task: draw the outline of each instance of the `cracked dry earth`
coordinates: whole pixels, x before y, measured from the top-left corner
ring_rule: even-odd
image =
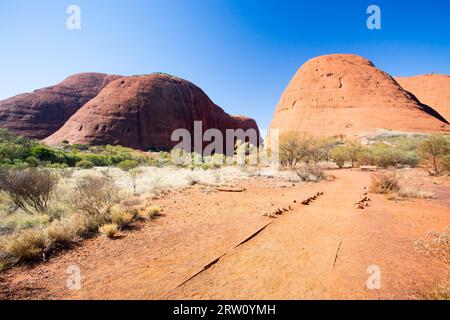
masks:
[[[151,223],[124,234],[122,238],[113,241],[100,237],[87,240],[74,249],[54,256],[47,262],[28,267],[16,267],[0,277],[0,298],[13,299],[414,299],[421,292],[430,288],[438,281],[449,278],[450,272],[444,263],[415,252],[414,241],[422,237],[431,229],[439,230],[450,225],[450,186],[448,182],[440,185],[438,198],[430,200],[391,201],[380,195],[371,195],[371,205],[363,210],[355,209],[354,204],[370,181],[370,173],[346,170],[331,172],[337,179],[313,184],[296,185],[267,178],[253,178],[237,183],[237,187],[246,188],[245,192],[212,192],[201,185],[171,194],[155,202],[164,209],[165,216]],[[79,265],[82,277],[81,289],[74,291],[66,289],[67,269],[71,265]],[[381,290],[367,290],[368,268],[375,264],[381,269]],[[263,214],[289,205],[293,209],[273,219]],[[325,193],[307,206],[301,204],[302,200],[320,191]]]

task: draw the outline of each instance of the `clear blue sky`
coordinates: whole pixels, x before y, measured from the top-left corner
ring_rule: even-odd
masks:
[[[199,86],[219,105],[232,114],[244,114],[255,118],[262,129],[267,128],[281,94],[296,70],[307,60],[318,55],[333,53],[354,53],[367,57],[379,67],[393,75],[412,75],[430,72],[450,73],[450,0],[407,1],[379,0],[332,1],[272,0],[151,0],[142,1],[124,0],[42,0],[38,1],[0,0],[0,99],[56,83],[73,73],[91,71],[128,75],[149,73],[158,71],[170,73],[191,81]],[[373,31],[366,28],[366,9],[371,4],[380,5],[382,12],[382,29]],[[66,9],[71,3],[81,7],[81,31],[71,31],[66,28]]]

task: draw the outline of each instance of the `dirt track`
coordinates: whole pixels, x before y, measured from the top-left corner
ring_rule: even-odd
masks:
[[[332,171],[337,180],[300,186],[259,178],[255,178],[238,184],[248,190],[241,193],[210,192],[199,186],[156,201],[164,210],[166,216],[139,230],[124,234],[122,239],[111,241],[100,237],[85,241],[80,247],[52,258],[49,262],[29,268],[22,267],[11,270],[0,278],[0,298],[63,299],[320,299],[392,299],[415,298],[418,292],[429,288],[437,281],[449,275],[448,267],[438,261],[425,257],[414,250],[413,241],[422,237],[431,229],[439,230],[450,225],[450,210],[447,202],[450,194],[448,185],[440,188],[439,199],[429,200],[388,201],[385,196],[372,196],[371,206],[363,210],[354,209],[354,204],[363,192],[362,187],[369,184],[370,174],[356,171]],[[66,268],[73,264],[78,265],[82,273],[82,288],[76,292],[66,289]],[[381,268],[381,290],[367,290],[366,283],[369,275],[366,271],[371,264]],[[263,213],[289,205],[294,209],[275,219],[264,217]],[[309,206],[300,205],[301,199],[322,190],[325,194]],[[267,227],[247,242],[239,244],[269,223]],[[208,265],[208,269],[200,273]]]

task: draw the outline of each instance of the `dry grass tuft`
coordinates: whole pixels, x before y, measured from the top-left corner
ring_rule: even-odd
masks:
[[[442,230],[442,232],[434,230],[429,232],[425,238],[421,239],[415,241],[414,246],[417,251],[424,253],[428,256],[432,256],[436,257],[449,264],[450,264],[450,239],[449,241],[450,228],[448,226]]]
[[[426,199],[434,199],[435,195],[431,192],[429,192],[412,187],[402,187],[399,192],[398,195],[403,198],[407,198]]]
[[[15,262],[19,262],[33,259],[39,256],[42,252],[47,246],[47,243],[45,235],[41,230],[28,230],[23,232],[9,237],[3,240],[0,246],[0,250],[3,254],[7,260],[11,260]]]
[[[152,206],[147,209],[146,214],[149,219],[156,219],[156,218],[161,216],[161,210],[159,207],[155,206]]]
[[[447,283],[442,283],[437,285],[430,290],[422,294],[422,298],[426,300],[450,300],[450,282],[445,282]]]
[[[112,223],[117,225],[120,229],[127,227],[132,224],[135,220],[137,216],[137,211],[132,212],[128,211],[126,211],[122,208],[120,206],[116,209],[113,208],[113,210],[111,214],[111,219]]]
[[[326,176],[323,170],[320,166],[315,164],[313,165],[307,164],[298,169],[296,172],[301,181],[306,182],[318,182],[326,178]]]
[[[99,230],[101,234],[108,237],[109,238],[114,238],[118,232],[119,231],[118,226],[117,224],[113,223],[111,224],[106,224],[100,227]]]

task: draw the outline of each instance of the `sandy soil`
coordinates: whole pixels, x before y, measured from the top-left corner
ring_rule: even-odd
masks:
[[[139,229],[124,233],[122,238],[113,241],[100,237],[87,240],[76,248],[53,257],[48,262],[29,267],[18,267],[0,275],[0,298],[15,299],[413,299],[439,281],[450,276],[449,268],[443,262],[427,257],[415,251],[414,242],[432,229],[441,230],[450,224],[450,182],[426,180],[420,185],[436,192],[438,199],[422,200],[392,201],[381,195],[371,195],[370,206],[363,210],[354,209],[354,205],[369,184],[370,173],[348,170],[331,172],[337,179],[314,184],[298,185],[273,179],[254,178],[240,182],[236,186],[248,189],[239,193],[217,192],[205,186],[196,186],[154,201],[164,209],[165,216],[150,224],[143,224]],[[66,289],[67,267],[78,264],[82,274],[81,290]],[[381,269],[381,290],[369,290],[366,285],[369,276],[367,270],[373,264]],[[293,209],[274,219],[264,216],[268,212],[289,206]],[[325,194],[308,206],[300,204],[301,200],[320,191]]]

